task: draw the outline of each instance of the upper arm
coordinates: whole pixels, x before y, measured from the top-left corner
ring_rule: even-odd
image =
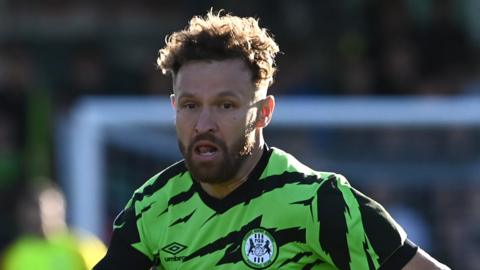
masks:
[[[122,238],[123,237],[114,231],[107,253],[103,259],[95,266],[93,270],[104,270],[127,269],[135,269],[148,270],[152,266],[152,262],[142,253],[135,249]]]
[[[450,268],[443,264],[439,262],[438,261],[423,250],[419,248],[414,256],[402,269],[403,270],[449,270]]]
[[[351,187],[343,176],[335,175],[324,181],[317,191],[316,197],[315,214],[318,225],[318,239],[320,250],[319,255],[324,255],[325,259],[340,269],[379,269],[397,251],[402,250],[406,240],[406,234],[403,230],[390,216],[382,206],[373,200]],[[401,265],[397,265],[399,269],[414,256],[414,249]]]
[[[132,269],[137,269],[148,270],[153,264],[152,260],[143,252],[140,250],[146,250],[142,246],[137,226],[137,221],[134,206],[130,201],[126,207],[115,220],[114,225],[114,229],[109,247],[106,255],[94,268],[94,270]]]
[[[337,246],[344,241],[345,252],[332,254],[342,249],[331,249],[330,255],[335,265],[341,269],[373,269],[390,270],[394,269],[411,270],[448,270],[448,267],[440,263],[424,251],[408,240],[405,231],[399,226],[382,206],[375,201],[350,186],[343,176],[337,176],[335,180],[332,179],[319,189],[320,193],[317,195],[327,198],[327,202],[318,213],[324,216],[323,228],[329,228],[330,232],[325,237],[322,228],[320,234],[320,241],[322,246],[322,238],[330,238],[330,246]],[[325,220],[331,224],[325,227]],[[331,211],[339,212],[343,215],[336,214]]]

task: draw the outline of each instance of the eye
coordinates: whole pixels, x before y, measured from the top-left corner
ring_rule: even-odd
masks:
[[[188,103],[184,103],[182,106],[183,108],[191,110],[196,108],[196,104],[191,102],[186,102]]]
[[[224,109],[231,109],[233,108],[233,104],[230,102],[224,102],[221,104],[221,108]]]

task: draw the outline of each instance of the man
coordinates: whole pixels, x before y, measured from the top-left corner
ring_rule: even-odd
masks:
[[[280,49],[265,28],[260,28],[256,19],[209,13],[204,18],[193,17],[186,29],[172,34],[161,51],[158,63],[164,73],[171,73],[173,80],[173,92],[171,100],[176,113],[176,128],[179,147],[185,159],[169,167],[153,177],[137,190],[115,222],[113,235],[107,255],[94,270],[119,269],[218,269],[448,269],[409,241],[405,233],[377,203],[352,188],[344,177],[338,174],[315,171],[307,167],[286,152],[266,145],[262,132],[271,120],[275,105],[274,97],[266,93],[272,82],[275,69],[274,58]]]
[[[33,269],[40,270],[82,270],[91,269],[103,256],[106,252],[106,247],[101,241],[92,235],[69,228],[66,222],[66,204],[63,191],[48,179],[41,179],[35,181],[42,184],[35,185],[27,185],[18,199],[15,210],[19,231],[18,237],[7,250],[0,261],[0,270],[29,270]]]

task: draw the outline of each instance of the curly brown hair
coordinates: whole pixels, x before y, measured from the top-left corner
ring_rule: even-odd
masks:
[[[181,66],[190,61],[201,60],[222,60],[236,58],[240,58],[245,61],[251,72],[253,81],[257,88],[268,88],[273,82],[273,78],[276,71],[275,56],[279,52],[279,48],[272,36],[266,28],[261,28],[258,23],[257,19],[250,17],[240,17],[229,14],[222,14],[222,11],[214,13],[211,9],[204,17],[194,16],[189,22],[188,26],[183,30],[176,32],[166,37],[166,46],[159,51],[159,56],[157,60],[158,65],[164,74],[170,73],[174,78]]]

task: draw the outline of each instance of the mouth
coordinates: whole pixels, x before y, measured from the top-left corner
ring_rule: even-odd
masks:
[[[219,151],[219,147],[212,143],[203,141],[204,142],[199,142],[195,144],[194,149],[194,153],[202,158],[211,158],[215,156],[220,150]]]

